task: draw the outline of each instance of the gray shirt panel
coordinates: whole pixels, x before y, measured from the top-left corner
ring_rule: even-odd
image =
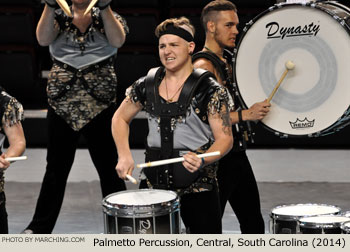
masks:
[[[68,39],[66,33],[61,33],[58,37],[49,47],[50,52],[53,57],[57,60],[61,62],[65,63],[77,69],[85,67],[92,64],[95,64],[108,58],[116,54],[118,49],[110,45],[107,40],[106,36],[97,31],[93,32],[94,41],[87,41],[85,45],[85,49],[83,53],[81,51],[78,43],[74,42],[73,34],[68,34]]]
[[[209,142],[209,141],[214,139],[210,126],[202,122],[200,118],[196,114],[191,105],[191,111],[187,114],[186,118],[182,119],[182,122],[176,122],[176,126],[174,130],[174,149],[195,150]],[[149,133],[147,137],[147,142],[149,147],[153,147],[160,148],[161,144],[160,131],[158,131],[158,118],[148,115],[148,119]]]

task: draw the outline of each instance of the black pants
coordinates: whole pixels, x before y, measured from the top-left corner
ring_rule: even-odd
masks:
[[[220,202],[222,214],[223,216],[227,202],[228,200],[240,224],[240,229],[243,234],[256,234],[265,233],[264,222],[261,212],[260,199],[257,184],[250,164],[245,151],[236,152],[231,151],[219,161],[218,180],[219,186]]]
[[[187,233],[196,234],[222,234],[222,228],[221,215],[219,195],[216,187],[213,191],[209,191],[197,193],[192,193],[186,194],[180,197],[180,211],[181,217],[185,225]],[[148,188],[146,181],[142,180],[140,184],[140,189]]]
[[[221,234],[222,232],[221,214],[219,198],[218,192],[216,191],[211,191],[196,193],[192,193],[181,196],[180,201],[180,211],[182,219],[186,227],[187,233],[196,234]]]
[[[0,194],[0,234],[8,234],[8,216],[6,210],[6,199],[5,194],[6,193],[2,192]]]
[[[49,107],[47,118],[48,122],[48,135],[47,164],[46,171],[37,203],[33,219],[28,228],[33,230],[36,233],[51,233],[58,217],[63,200],[67,179],[73,163],[78,141],[81,134],[86,138],[90,155],[99,175],[103,197],[107,196],[108,194],[126,189],[124,181],[119,178],[115,169],[117,162],[117,153],[111,132],[111,120],[116,108],[114,106],[105,110],[78,132],[72,130],[64,120],[60,117]]]

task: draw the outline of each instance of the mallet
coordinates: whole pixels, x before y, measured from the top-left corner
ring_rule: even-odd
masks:
[[[267,101],[270,102],[272,98],[278,89],[288,72],[289,70],[293,70],[295,68],[295,64],[291,61],[287,61],[285,64],[285,68],[286,68],[277,84],[276,85],[268,98]]]

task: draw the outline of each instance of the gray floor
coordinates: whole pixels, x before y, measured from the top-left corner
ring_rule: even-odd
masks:
[[[273,207],[284,204],[315,203],[335,205],[340,207],[344,211],[350,211],[350,175],[349,171],[350,155],[350,150],[305,150],[288,149],[284,150],[249,150],[248,154],[253,167],[260,191],[262,210],[266,226],[266,232],[268,232],[269,215]],[[65,198],[59,218],[53,233],[103,233],[103,216],[101,208],[101,193],[99,187],[98,179],[87,150],[82,149],[77,151],[76,159],[69,178]],[[10,233],[19,233],[29,222],[33,213],[45,167],[45,149],[28,149],[25,154],[29,160],[16,162],[6,172],[7,209],[9,214]],[[238,223],[232,209],[227,205],[223,222],[224,233],[240,233]],[[144,150],[132,150],[136,163],[142,162]],[[128,189],[135,189],[135,185],[128,183]],[[133,177],[138,178],[136,169]]]

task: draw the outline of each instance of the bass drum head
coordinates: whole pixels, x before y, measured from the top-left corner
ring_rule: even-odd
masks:
[[[333,127],[346,114],[349,107],[350,92],[348,63],[350,59],[350,50],[349,29],[343,22],[349,15],[349,11],[339,5],[332,5],[325,3],[314,3],[306,5],[296,4],[285,4],[275,5],[248,23],[243,32],[234,54],[234,79],[246,107],[250,107],[255,103],[266,99],[270,94],[286,69],[285,64],[289,60],[295,64],[295,68],[289,71],[276,93],[271,100],[272,105],[268,114],[262,121],[263,125],[278,135],[287,136],[317,136]]]

